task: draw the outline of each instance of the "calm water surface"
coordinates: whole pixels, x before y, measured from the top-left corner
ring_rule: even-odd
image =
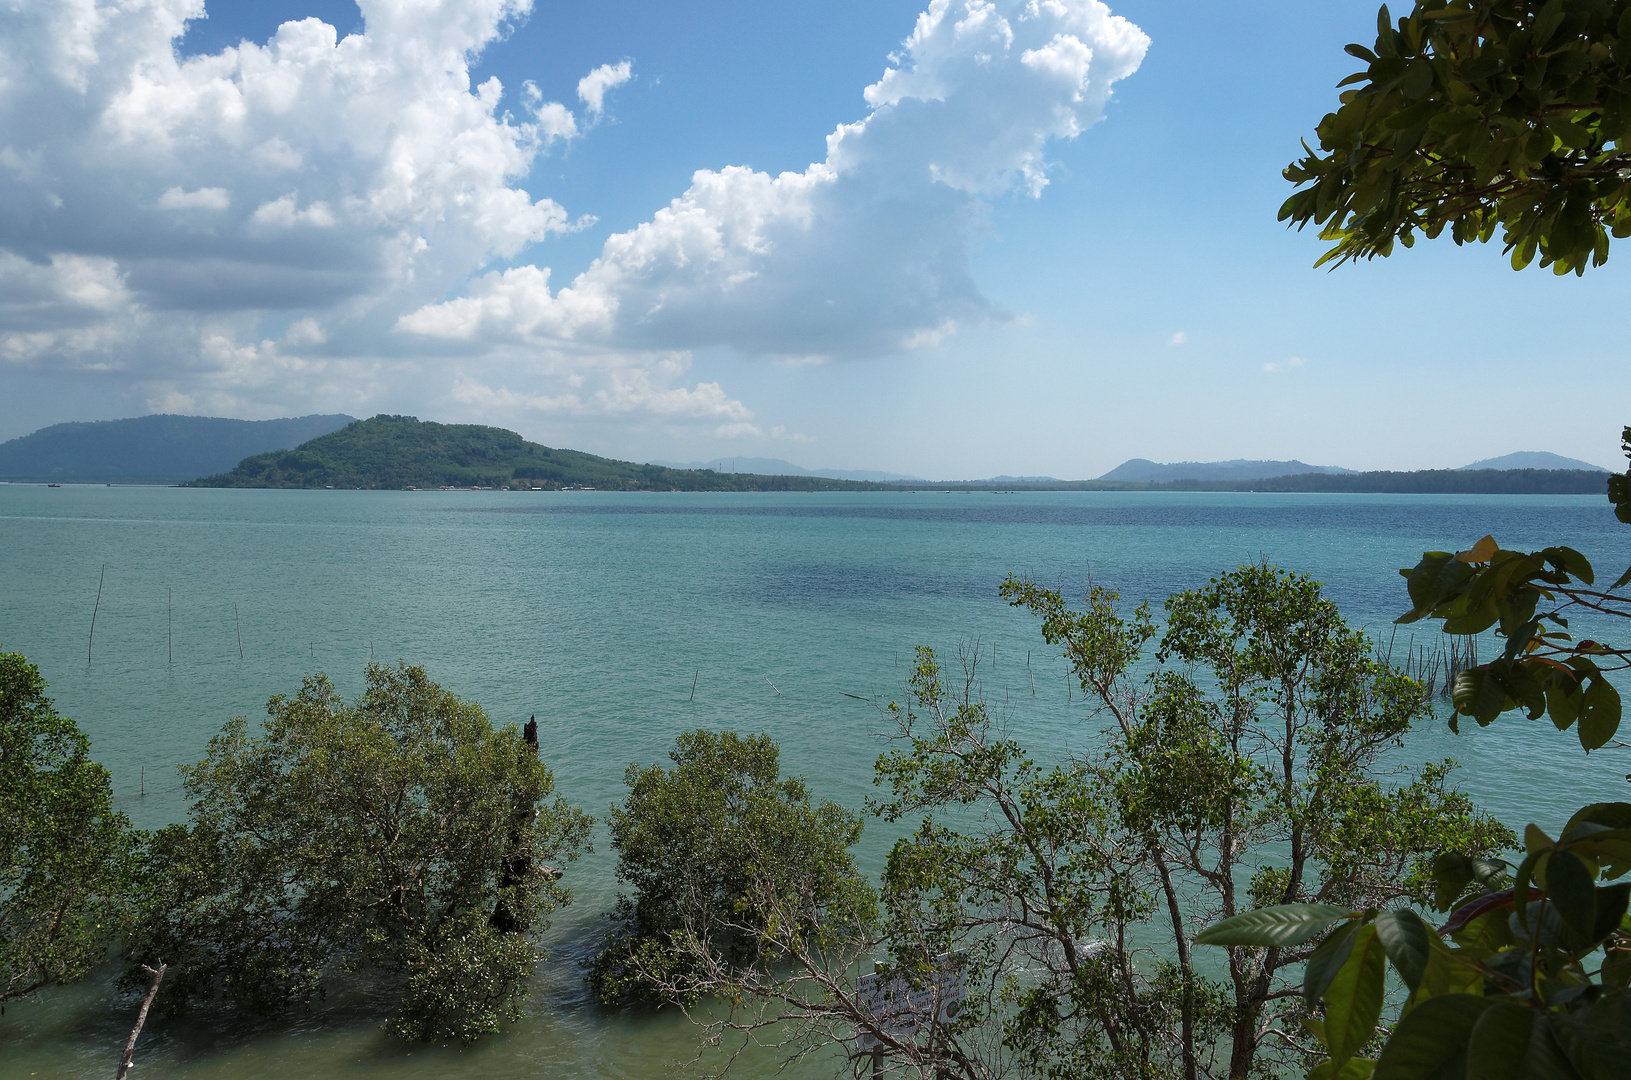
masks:
[[[0,644],[38,663],[56,701],[93,739],[95,756],[112,770],[117,803],[139,826],[160,826],[185,815],[174,766],[195,760],[227,717],[261,714],[267,698],[322,670],[351,695],[369,659],[408,659],[503,723],[539,717],[543,753],[563,794],[598,817],[619,795],[626,764],[662,760],[676,733],[698,726],[769,732],[819,795],[858,807],[867,796],[882,720],[876,704],[897,696],[915,645],[981,642],[986,698],[1004,704],[1017,737],[1037,749],[1089,743],[1094,729],[1058,658],[995,588],[1012,571],[1082,594],[1090,579],[1152,604],[1240,563],[1264,559],[1320,577],[1351,621],[1387,636],[1406,599],[1397,571],[1429,548],[1463,547],[1489,532],[1510,548],[1569,542],[1611,575],[1631,561],[1631,536],[1600,497],[1419,497],[1243,494],[1043,493],[694,494],[294,492],[0,485]],[[557,916],[528,1019],[470,1050],[408,1047],[382,1036],[375,1002],[350,1000],[271,1025],[157,1019],[137,1057],[147,1075],[174,1077],[652,1077],[691,1052],[693,1033],[681,1018],[604,1012],[586,998],[579,962],[592,951],[615,892],[603,831],[595,851],[568,871],[576,902]],[[1571,737],[1509,716],[1490,730],[1455,738],[1439,722],[1414,733],[1407,757],[1459,759],[1462,785],[1511,825],[1552,821],[1570,804],[1625,796],[1625,766],[1611,755],[1559,754]],[[111,998],[105,978],[10,1007],[0,1021],[0,1077],[105,1077],[130,1026],[135,1004]],[[1527,798],[1505,805],[1480,781],[1497,769],[1515,769],[1532,784]],[[865,865],[876,870],[893,835],[874,825],[862,847]]]

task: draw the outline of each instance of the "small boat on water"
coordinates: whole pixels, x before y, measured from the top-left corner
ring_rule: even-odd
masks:
[[[49,483],[47,486],[50,488],[59,488],[62,486],[58,483]]]

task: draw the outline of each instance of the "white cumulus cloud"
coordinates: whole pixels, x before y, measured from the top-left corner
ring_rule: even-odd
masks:
[[[573,277],[551,274],[546,240],[594,223],[534,189],[539,158],[596,128],[613,90],[634,78],[632,60],[598,65],[578,82],[579,112],[545,98],[535,85],[472,80],[472,62],[530,13],[530,0],[359,0],[364,30],[344,37],[315,17],[284,23],[270,39],[183,58],[175,46],[204,0],[22,0],[0,7],[0,374],[102,371],[139,405],[266,415],[308,409],[428,408],[450,401],[470,414],[549,415],[702,426],[724,437],[784,437],[717,382],[691,374],[692,351],[714,346],[797,364],[927,347],[964,327],[1007,316],[981,292],[969,269],[992,199],[1045,193],[1049,144],[1074,138],[1100,118],[1116,82],[1138,69],[1149,39],[1099,0],[932,0],[877,80],[862,90],[862,115],[828,135],[825,159],[778,176],[734,165],[695,172],[688,187],[636,228],[607,236],[594,262]]]
[[[577,86],[577,93],[591,114],[598,115],[604,111],[604,100],[607,92],[629,81],[632,77],[632,62],[626,59],[616,64],[605,64],[596,68],[580,80]]]
[[[930,345],[962,326],[1003,317],[969,275],[969,254],[982,233],[987,201],[1015,189],[1039,197],[1047,183],[1048,143],[1073,138],[1100,117],[1115,83],[1137,69],[1149,42],[1143,32],[1096,0],[933,0],[882,77],[863,91],[871,112],[827,137],[827,158],[803,170],[774,176],[743,167],[698,171],[688,189],[639,227],[609,237],[594,264],[554,292],[547,269],[526,265],[482,277],[462,296],[409,313],[397,323],[404,332],[496,347],[575,341],[628,349],[730,347],[748,354],[790,359],[872,356]]]

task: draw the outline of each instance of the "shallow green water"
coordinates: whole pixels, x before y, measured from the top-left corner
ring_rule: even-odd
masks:
[[[1631,560],[1631,529],[1616,524],[1602,498],[1320,496],[1144,493],[685,495],[215,491],[0,485],[0,643],[38,663],[60,708],[92,736],[96,757],[112,769],[119,807],[145,827],[184,815],[174,765],[195,760],[225,718],[259,713],[267,699],[320,669],[353,693],[369,658],[410,660],[505,723],[538,715],[543,752],[564,795],[598,816],[618,797],[627,763],[661,760],[676,733],[696,725],[766,731],[782,743],[787,768],[807,776],[817,794],[857,807],[866,796],[882,723],[876,704],[896,694],[915,645],[981,641],[987,699],[1007,703],[1016,736],[1038,750],[1090,743],[1093,729],[1059,662],[1024,617],[998,600],[995,587],[1011,571],[1083,593],[1090,576],[1134,601],[1160,598],[1259,557],[1321,577],[1352,621],[1386,631],[1405,601],[1397,570],[1428,548],[1463,546],[1491,531],[1507,546],[1570,542],[1615,575]],[[335,1002],[327,1013],[253,1027],[153,1021],[138,1056],[148,1076],[205,1077],[647,1077],[691,1053],[693,1033],[680,1017],[608,1014],[587,1001],[578,964],[593,947],[614,892],[605,842],[568,872],[577,901],[558,915],[528,1019],[470,1050],[407,1047],[382,1037],[370,1002]],[[1591,798],[1623,797],[1626,771],[1610,756],[1559,755],[1551,725],[1512,720],[1458,739],[1436,724],[1412,737],[1411,757],[1457,757],[1470,792],[1494,766],[1517,767],[1533,781],[1534,800],[1489,807],[1515,826]],[[46,995],[0,1016],[0,1076],[105,1077],[135,1010],[100,981]],[[866,864],[875,869],[892,836],[874,826],[862,846]],[[107,567],[87,664],[92,613],[102,566]]]

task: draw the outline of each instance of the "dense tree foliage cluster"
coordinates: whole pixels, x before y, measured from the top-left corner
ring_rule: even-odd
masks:
[[[1521,861],[1515,864],[1464,844],[1447,844],[1433,863],[1433,895],[1412,899],[1448,916],[1440,926],[1411,907],[1386,908],[1378,903],[1282,902],[1221,920],[1197,940],[1234,948],[1309,949],[1302,995],[1325,1058],[1309,1076],[1411,1080],[1448,1075],[1523,1080],[1609,1080],[1631,1074],[1631,920],[1627,914],[1631,869],[1631,801],[1583,805],[1554,833],[1533,822],[1525,828]],[[1573,728],[1584,752],[1616,747],[1622,701],[1607,672],[1626,669],[1629,650],[1570,634],[1569,617],[1580,610],[1631,618],[1631,598],[1613,592],[1631,580],[1630,569],[1606,592],[1594,588],[1594,567],[1581,553],[1561,545],[1527,553],[1501,549],[1491,536],[1460,552],[1429,552],[1405,574],[1412,607],[1398,621],[1441,620],[1445,633],[1467,637],[1492,630],[1506,641],[1500,657],[1458,674],[1453,695],[1455,713],[1485,727],[1510,710],[1549,717],[1560,732]],[[1389,966],[1407,998],[1375,1057],[1368,1053],[1384,1014]]]
[[[0,1006],[49,985],[77,980],[106,956],[110,940],[130,923],[132,889],[139,867],[139,841],[124,816],[113,811],[109,772],[89,759],[90,742],[71,720],[58,714],[45,696],[45,682],[21,654],[0,652]]]
[[[405,487],[581,487],[618,491],[795,491],[872,490],[882,485],[809,476],[777,476],[680,469],[612,460],[573,450],[551,448],[526,441],[516,432],[481,425],[423,422],[408,416],[379,415],[311,440],[295,448],[247,457],[228,473],[196,480],[190,486],[208,487],[401,489]]]
[[[265,1014],[318,999],[341,977],[360,977],[394,992],[400,1002],[388,1027],[402,1038],[469,1041],[515,1017],[541,955],[536,940],[553,908],[568,900],[557,866],[585,850],[590,819],[552,794],[553,776],[537,756],[536,726],[495,728],[480,708],[438,687],[418,667],[369,666],[366,693],[348,705],[321,674],[308,680],[296,697],[273,697],[260,734],[239,717],[212,740],[206,760],[182,770],[193,808],[188,822],[143,835],[112,809],[109,775],[89,759],[89,740],[51,707],[38,672],[17,654],[0,654],[0,979],[0,1002],[83,976],[117,947],[131,966],[130,983],[161,966],[169,972],[157,1008],[169,1012],[219,1001]]]
[[[244,719],[234,720],[211,742],[207,759],[183,770],[192,807],[190,824],[169,827],[153,837],[151,858],[165,870],[151,880],[150,914],[125,948],[132,961],[172,965],[165,1001],[170,1009],[218,996],[260,1012],[315,1000],[336,974],[365,970],[387,973],[403,985],[402,1006],[391,1027],[409,1039],[472,1039],[513,1015],[539,957],[531,938],[496,927],[506,915],[520,928],[541,930],[551,909],[566,899],[547,863],[575,857],[586,841],[588,819],[558,799],[545,803],[554,785],[549,771],[516,728],[495,729],[481,709],[434,685],[418,667],[369,667],[366,692],[352,705],[342,700],[323,675],[309,678],[297,696],[272,698],[263,734],[252,736]],[[504,871],[516,859],[527,869],[517,877]]]
[[[631,765],[625,777],[630,794],[608,814],[613,846],[619,853],[617,877],[633,891],[621,897],[614,915],[617,927],[594,962],[593,975],[602,1000],[691,1001],[713,988],[712,978],[720,970],[754,970],[781,959],[776,935],[808,933],[818,920],[807,918],[779,926],[777,902],[795,893],[801,912],[826,916],[836,908],[854,923],[869,917],[875,900],[848,852],[863,831],[860,816],[829,801],[813,802],[802,779],[781,777],[778,746],[766,736],[700,730],[680,735],[671,754],[673,767]]]
[[[1034,758],[995,721],[980,698],[977,651],[954,678],[931,649],[920,649],[905,703],[888,706],[896,744],[877,761],[878,817],[912,827],[893,847],[876,892],[856,875],[844,849],[859,835],[859,823],[837,808],[811,808],[802,784],[780,779],[769,740],[694,732],[675,746],[673,768],[634,768],[613,829],[622,878],[632,889],[602,958],[602,987],[623,994],[641,982],[686,1005],[708,996],[725,1009],[698,1013],[716,1040],[732,1029],[805,1047],[831,1041],[845,1046],[859,1071],[978,1080],[1000,1076],[1140,1078],[1257,1075],[1306,1063],[1305,1052],[1278,1034],[1301,1017],[1296,986],[1311,949],[1234,947],[1222,972],[1192,956],[1191,938],[1207,922],[1274,901],[1366,906],[1427,898],[1435,854],[1449,849],[1491,857],[1517,841],[1448,784],[1448,765],[1431,763],[1403,775],[1382,763],[1427,709],[1423,687],[1377,662],[1368,639],[1349,628],[1311,580],[1255,565],[1169,599],[1164,633],[1144,607],[1123,618],[1112,594],[1095,590],[1084,611],[1028,581],[1009,580],[1003,594],[1034,612],[1105,721],[1080,753]],[[896,1001],[855,977],[870,967],[876,979],[903,987]]]
[[[1447,230],[1457,244],[1489,241],[1498,230],[1515,269],[1535,260],[1561,274],[1606,262],[1611,239],[1631,234],[1631,3],[1621,0],[1426,0],[1396,21],[1381,7],[1374,46],[1348,45],[1347,51],[1367,66],[1343,81],[1339,107],[1317,127],[1319,146],[1284,173],[1301,188],[1284,203],[1279,216],[1301,227],[1312,221],[1334,245],[1319,262],[1388,256],[1396,243],[1409,247],[1418,233],[1432,239]]]

